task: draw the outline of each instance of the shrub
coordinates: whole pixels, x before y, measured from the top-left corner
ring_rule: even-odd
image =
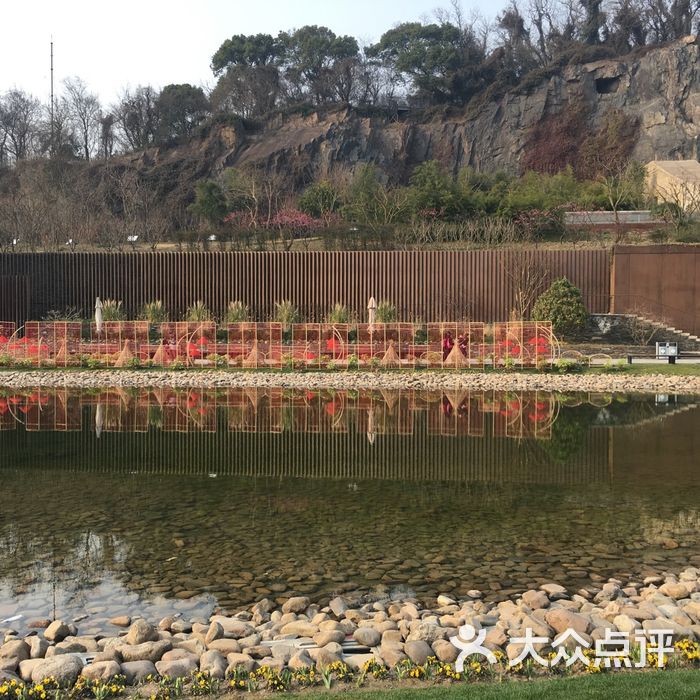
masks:
[[[428,338],[427,329],[424,327],[420,327],[416,329],[414,336],[414,343],[420,345],[428,343]]]
[[[576,360],[572,359],[561,358],[556,360],[554,364],[554,368],[558,373],[563,374],[573,373],[582,371],[582,367],[581,363]]]
[[[339,193],[329,182],[321,181],[309,186],[300,197],[298,202],[298,206],[301,211],[315,218],[320,219],[328,220],[331,215],[338,211],[341,207],[341,198]]]
[[[244,322],[249,320],[250,316],[250,311],[248,306],[241,301],[230,301],[224,316],[224,322],[228,324]]]
[[[50,310],[43,316],[41,320],[53,322],[60,321],[83,321],[83,315],[81,309],[73,306],[69,306],[62,310]]]
[[[191,322],[202,322],[211,321],[213,316],[211,311],[209,309],[202,301],[198,300],[187,308],[186,315],[186,321]]]
[[[330,312],[326,315],[325,322],[332,324],[346,324],[350,322],[350,315],[348,309],[344,304],[336,303]]]
[[[126,319],[126,313],[122,307],[122,303],[123,302],[111,299],[105,299],[102,303],[102,315],[104,321],[122,321]]]
[[[169,319],[169,315],[162,301],[158,300],[144,304],[139,312],[138,317],[140,320],[144,320],[154,325],[156,325],[167,322]]]
[[[603,372],[608,373],[619,373],[627,371],[627,364],[626,360],[622,359],[614,363],[610,360],[605,364],[603,368]]]
[[[394,323],[397,319],[397,311],[395,305],[385,299],[378,302],[376,310],[375,317],[377,323]]]
[[[537,300],[534,306],[532,315],[533,320],[546,321],[551,321],[554,332],[563,336],[572,334],[584,328],[588,321],[588,313],[585,307],[580,290],[565,278],[559,278]]]
[[[216,367],[225,367],[228,363],[228,358],[226,355],[210,354],[207,358],[212,365]]]
[[[283,300],[283,301],[275,303],[274,318],[275,321],[282,324],[287,327],[298,321],[299,315],[297,307],[290,300]]]

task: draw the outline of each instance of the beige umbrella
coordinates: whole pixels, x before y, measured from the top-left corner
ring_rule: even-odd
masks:
[[[98,296],[95,303],[95,314],[94,314],[96,330],[97,335],[99,336],[102,330],[103,322],[103,304]]]
[[[370,445],[374,445],[376,437],[375,429],[374,425],[375,421],[374,410],[373,408],[369,408],[368,412],[367,431],[367,438]]]
[[[367,310],[368,308],[368,323],[371,331],[375,323],[376,315],[377,304],[375,299],[372,295],[369,300]]]
[[[104,422],[104,418],[103,411],[104,413],[104,408],[102,403],[98,403],[96,407],[95,418],[95,430],[96,438],[100,438],[102,431]]]

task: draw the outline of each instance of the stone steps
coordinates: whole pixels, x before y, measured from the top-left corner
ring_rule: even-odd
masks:
[[[700,345],[700,337],[662,322],[636,314],[629,314],[629,316],[633,317],[646,324],[654,328],[664,331],[665,333],[673,335],[695,344]]]

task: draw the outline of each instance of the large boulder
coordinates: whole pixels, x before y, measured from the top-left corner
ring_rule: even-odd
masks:
[[[412,662],[418,665],[424,665],[426,662],[428,657],[433,656],[433,650],[427,642],[420,640],[410,640],[405,643],[404,648],[404,652]]]
[[[580,634],[586,634],[591,628],[591,624],[589,619],[585,616],[563,608],[551,609],[545,614],[545,620],[559,635],[570,629]]]
[[[15,667],[20,662],[30,658],[30,647],[25,641],[19,640],[11,640],[0,646],[0,659],[16,659]]]
[[[58,642],[62,641],[71,634],[71,628],[61,620],[55,620],[44,631],[44,638],[53,642]]]
[[[375,647],[380,644],[382,637],[378,631],[369,627],[360,627],[353,633],[353,638],[360,644],[367,647]]]
[[[218,651],[214,650],[210,650],[201,655],[199,662],[201,671],[209,674],[211,678],[222,679],[225,677],[228,664],[226,658]]]
[[[282,607],[282,613],[300,613],[305,611],[310,606],[310,601],[308,597],[302,596],[298,596],[287,599]]]
[[[81,672],[83,667],[83,662],[81,658],[75,655],[63,654],[46,659],[43,659],[33,666],[31,677],[32,683],[39,683],[49,677],[53,677],[61,685],[73,685]]]
[[[233,653],[241,652],[241,645],[239,640],[234,639],[220,638],[222,639],[217,639],[208,644],[208,649],[221,652],[224,656]]]
[[[121,664],[121,673],[125,676],[127,685],[136,685],[145,682],[149,677],[153,678],[157,675],[157,671],[153,662],[146,660],[126,662]]]
[[[188,676],[198,669],[198,663],[194,656],[188,655],[184,658],[178,658],[171,660],[163,660],[159,661],[155,664],[157,672],[162,676],[172,678],[182,678]]]
[[[135,646],[147,642],[159,640],[158,630],[152,625],[142,619],[137,619],[132,623],[124,640],[127,644]]]
[[[154,664],[162,658],[162,656],[172,648],[171,642],[164,640],[147,642],[136,645],[124,645],[116,647],[124,662],[149,661]]]
[[[120,664],[114,661],[102,661],[98,662],[94,662],[83,667],[81,675],[90,680],[99,681],[105,681],[121,674]]]
[[[226,638],[237,639],[243,638],[255,633],[255,627],[251,624],[245,621],[234,618],[230,618],[219,615],[211,617],[211,622],[216,622],[220,624],[223,629],[224,635]]]
[[[239,653],[232,653],[227,656],[228,667],[225,675],[230,675],[234,670],[241,668],[249,672],[253,671],[257,667],[257,662],[252,657],[247,654]]]
[[[319,630],[318,626],[310,622],[302,620],[294,620],[284,625],[280,631],[282,635],[290,635],[300,637],[313,637]]]

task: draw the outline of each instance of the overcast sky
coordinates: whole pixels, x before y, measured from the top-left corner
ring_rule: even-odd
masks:
[[[429,17],[435,8],[449,6],[449,0],[176,0],[121,0],[109,3],[92,0],[40,0],[35,2],[2,2],[2,35],[0,39],[0,93],[18,86],[48,102],[50,79],[50,40],[54,41],[54,80],[57,93],[62,79],[78,75],[108,104],[126,85],[150,84],[158,88],[170,83],[214,84],[210,68],[210,58],[224,40],[234,34],[269,33],[275,35],[280,31],[311,24],[326,25],[338,34],[351,34],[363,42],[375,41],[394,24]],[[465,13],[476,10],[492,18],[506,3],[502,0],[463,0]]]

